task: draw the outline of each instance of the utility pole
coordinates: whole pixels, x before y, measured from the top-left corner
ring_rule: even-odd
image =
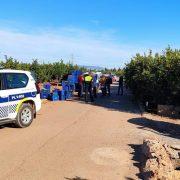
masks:
[[[71,57],[71,62],[73,65],[74,59],[74,54],[72,52]]]
[[[7,55],[4,55],[6,62],[8,59]]]
[[[0,55],[1,53],[4,57],[7,62],[8,57],[7,56],[7,55],[1,52],[0,51]]]

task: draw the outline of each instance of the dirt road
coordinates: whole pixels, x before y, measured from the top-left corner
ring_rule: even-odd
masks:
[[[158,129],[147,127],[148,119],[143,119],[139,113],[137,105],[133,104],[130,95],[126,94],[122,97],[118,96],[113,92],[112,96],[104,98],[99,97],[94,104],[86,104],[80,101],[52,102],[44,103],[42,109],[38,114],[37,118],[30,127],[23,129],[19,129],[8,127],[2,127],[0,130],[0,179],[26,180],[30,179],[37,180],[35,179],[63,180],[67,179],[72,180],[110,180],[133,179],[138,179],[139,167],[138,153],[140,150],[140,145],[144,137],[155,136],[162,136],[163,132],[159,133]],[[179,138],[173,137],[173,133],[165,136],[170,140],[174,140],[179,143]],[[146,127],[151,130],[145,130]]]

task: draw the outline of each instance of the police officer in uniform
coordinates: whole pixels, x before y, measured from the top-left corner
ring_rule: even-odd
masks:
[[[84,79],[85,91],[85,102],[88,102],[88,92],[91,100],[92,103],[94,100],[92,93],[92,87],[93,79],[91,75],[91,73],[87,73],[89,74],[85,75]]]

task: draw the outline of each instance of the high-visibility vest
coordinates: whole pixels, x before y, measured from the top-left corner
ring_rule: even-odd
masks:
[[[85,77],[85,82],[91,82],[92,81],[92,77],[88,75],[88,76]]]

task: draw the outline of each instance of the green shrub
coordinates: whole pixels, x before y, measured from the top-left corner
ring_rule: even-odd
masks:
[[[151,101],[157,104],[171,104],[180,105],[180,50],[172,50],[169,46],[162,54],[158,54],[152,55],[151,50],[148,55],[142,55],[138,54],[133,58],[129,64],[127,64],[124,70],[125,79],[127,84],[132,91],[136,97],[142,101]]]

